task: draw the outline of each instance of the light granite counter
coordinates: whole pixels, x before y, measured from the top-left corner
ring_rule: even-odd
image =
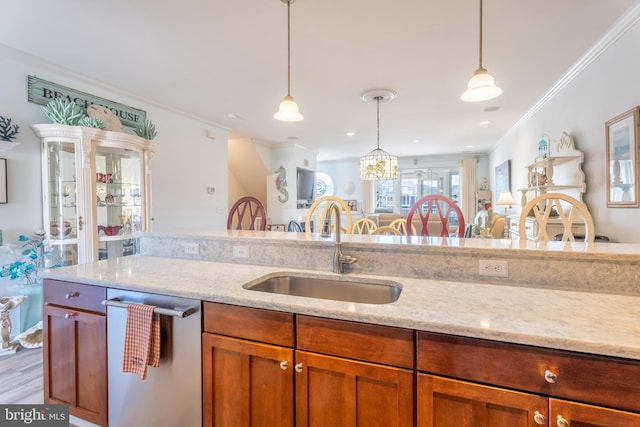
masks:
[[[281,295],[246,290],[241,286],[277,272],[292,272],[313,276],[338,276],[330,272],[274,266],[138,255],[50,270],[43,273],[44,277],[109,287],[185,297],[310,315],[489,339],[544,347],[628,358],[640,360],[640,297],[610,293],[574,291],[525,286],[429,279],[353,273],[339,276],[342,280],[372,279],[393,281],[402,285],[402,292],[397,302],[379,305],[342,302]]]

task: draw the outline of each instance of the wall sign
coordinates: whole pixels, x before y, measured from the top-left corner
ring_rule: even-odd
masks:
[[[146,120],[146,113],[145,111],[89,94],[32,76],[28,76],[28,101],[41,105],[46,105],[55,98],[65,98],[76,103],[76,104],[85,109],[90,105],[95,104],[103,106],[107,108],[114,114],[115,114],[124,126],[135,127]]]

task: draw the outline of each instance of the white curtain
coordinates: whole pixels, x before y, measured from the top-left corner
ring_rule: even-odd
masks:
[[[369,180],[362,180],[362,192],[363,196],[362,211],[365,215],[374,212],[375,208],[375,190],[374,183],[377,181]]]
[[[466,225],[473,222],[476,212],[476,193],[478,184],[477,175],[477,159],[473,158],[460,161],[461,189],[461,209],[463,213]]]

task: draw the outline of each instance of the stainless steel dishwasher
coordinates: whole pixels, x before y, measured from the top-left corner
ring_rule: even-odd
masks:
[[[200,427],[202,423],[201,324],[201,314],[200,301],[182,298],[112,289],[108,289],[106,303],[107,307],[109,427]],[[137,303],[154,305],[161,318],[161,356],[159,368],[148,367],[147,376],[144,381],[136,374],[122,372],[122,365],[127,314],[126,303]]]

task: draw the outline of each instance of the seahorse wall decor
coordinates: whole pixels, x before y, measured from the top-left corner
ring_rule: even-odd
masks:
[[[276,185],[276,189],[281,193],[278,197],[278,201],[282,203],[287,203],[289,196],[288,192],[286,188],[287,184],[286,177],[286,172],[285,168],[281,165],[278,169],[273,172],[277,174],[275,183]]]

